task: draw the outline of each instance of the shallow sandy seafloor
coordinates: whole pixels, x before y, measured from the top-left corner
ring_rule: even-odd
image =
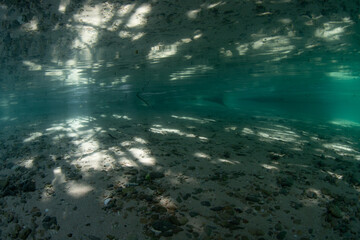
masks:
[[[127,114],[110,114],[92,113],[91,117],[85,116],[61,120],[51,120],[29,121],[5,126],[1,132],[0,213],[1,239],[126,239],[131,240],[140,239],[360,239],[359,173],[360,169],[360,159],[359,144],[360,128],[348,125],[302,121],[277,117],[240,116],[225,120],[217,116],[194,114],[151,114],[146,116]]]

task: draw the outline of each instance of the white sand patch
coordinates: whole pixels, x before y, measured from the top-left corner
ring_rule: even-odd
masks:
[[[35,133],[31,133],[29,137],[24,139],[24,142],[29,142],[33,141],[42,136],[43,136],[43,133],[39,132],[33,132]]]
[[[91,192],[94,188],[91,186],[87,184],[81,183],[77,183],[72,181],[72,182],[67,183],[66,187],[65,187],[67,195],[68,194],[74,198],[79,198],[83,197]]]
[[[130,148],[129,151],[132,155],[135,158],[142,164],[148,166],[153,166],[156,164],[156,160],[155,158],[150,156],[148,150],[144,148]]]
[[[105,160],[107,157],[108,156],[104,153],[106,152],[88,152],[89,155],[84,157],[80,160],[75,163],[79,164],[84,171],[91,169],[91,168],[98,171],[102,170],[105,162]]]

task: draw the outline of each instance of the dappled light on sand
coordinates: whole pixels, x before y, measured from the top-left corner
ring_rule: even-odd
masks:
[[[77,240],[217,240],[276,239],[280,240],[339,239],[353,240],[360,239],[360,21],[360,1],[348,0],[240,0],[153,0],[149,1],[129,0],[57,0],[23,1],[0,1],[0,239]]]

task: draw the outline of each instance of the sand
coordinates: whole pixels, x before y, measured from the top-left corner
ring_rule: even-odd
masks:
[[[29,122],[7,127],[1,133],[1,221],[1,239],[227,239],[358,239],[360,234],[359,221],[359,164],[360,156],[358,138],[360,129],[337,123],[320,123],[267,116],[240,116],[225,119],[210,115],[174,113],[168,114],[159,112],[141,117],[135,114],[96,114],[66,120]]]

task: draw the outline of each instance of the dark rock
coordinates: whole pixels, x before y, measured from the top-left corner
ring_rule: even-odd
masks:
[[[170,222],[171,221],[164,219],[166,220],[158,220],[153,223],[152,226],[154,229],[162,232],[172,231],[173,228],[175,228],[175,225]]]
[[[1,178],[0,181],[0,190],[1,190],[5,189],[8,185],[9,183],[9,179],[7,178]]]
[[[289,190],[286,188],[282,188],[279,193],[280,194],[287,196],[289,194]]]
[[[47,216],[42,220],[42,224],[45,230],[54,229],[55,229],[57,224],[57,220],[56,217],[53,217]]]
[[[293,184],[293,179],[288,177],[278,177],[277,180],[277,184],[281,186],[282,187],[286,188],[287,187],[291,187]]]
[[[127,175],[136,175],[140,172],[138,170],[133,168],[128,168],[130,169],[125,170],[124,174]]]
[[[66,174],[66,179],[69,180],[78,180],[82,179],[82,175],[79,173],[75,171],[71,171]]]
[[[194,194],[198,194],[203,192],[203,189],[201,188],[196,188],[194,192],[192,193]]]
[[[10,233],[11,238],[16,239],[18,237],[21,230],[21,226],[18,224],[17,223],[14,227],[14,228]]]
[[[26,227],[27,228],[22,229],[19,234],[19,238],[24,240],[28,238],[28,237],[32,231],[31,229]]]
[[[243,209],[239,208],[241,207],[237,207],[233,209],[237,212],[240,213],[244,212],[243,211]]]
[[[195,217],[199,215],[197,212],[189,212],[189,214],[191,217]]]
[[[165,175],[164,174],[160,172],[154,172],[156,171],[152,172],[151,172],[148,174],[149,178],[153,180],[154,179],[163,178]]]
[[[166,213],[167,211],[168,210],[164,207],[160,205],[155,205],[150,209],[154,212],[159,213]]]
[[[188,193],[183,196],[181,197],[185,200],[186,200],[191,197],[191,194]]]
[[[15,218],[14,214],[10,212],[11,213],[5,213],[5,215],[7,223],[13,222],[15,219]]]
[[[285,239],[287,232],[285,231],[281,231],[281,232],[277,234],[276,238],[279,240],[281,240]]]
[[[186,224],[188,221],[189,220],[185,217],[183,216],[179,216],[181,217],[178,217],[178,221],[181,226]]]
[[[254,202],[260,202],[260,200],[258,196],[254,195],[248,195],[246,198],[247,201]]]
[[[216,227],[212,226],[206,225],[204,229],[204,231],[208,236],[212,236],[211,235],[214,229],[215,231]]]
[[[35,207],[33,207],[30,212],[33,217],[40,217],[41,216],[41,212],[39,208]]]
[[[172,215],[173,216],[168,217],[168,220],[173,224],[179,226],[181,225],[177,217]]]
[[[35,181],[31,180],[32,179],[29,179],[25,180],[22,184],[21,182],[20,186],[23,192],[32,192],[36,190],[36,186]]]
[[[216,211],[221,211],[225,208],[224,207],[218,206],[216,207],[209,208],[211,209],[209,210]]]
[[[303,207],[303,204],[301,203],[299,203],[292,201],[291,200],[290,205],[291,207],[297,210]]]
[[[201,205],[204,206],[209,206],[207,207],[211,206],[210,202],[208,201],[201,201]]]
[[[101,240],[101,238],[91,235],[86,236],[88,237],[88,240]]]
[[[256,236],[261,236],[265,235],[264,231],[262,229],[256,228],[250,228],[248,231],[251,235]]]
[[[275,225],[275,229],[278,231],[281,231],[282,230],[282,226],[280,222],[279,222]]]
[[[333,204],[332,204],[327,207],[327,208],[330,214],[335,217],[337,218],[341,218],[342,217],[342,213],[340,209],[337,205]]]

